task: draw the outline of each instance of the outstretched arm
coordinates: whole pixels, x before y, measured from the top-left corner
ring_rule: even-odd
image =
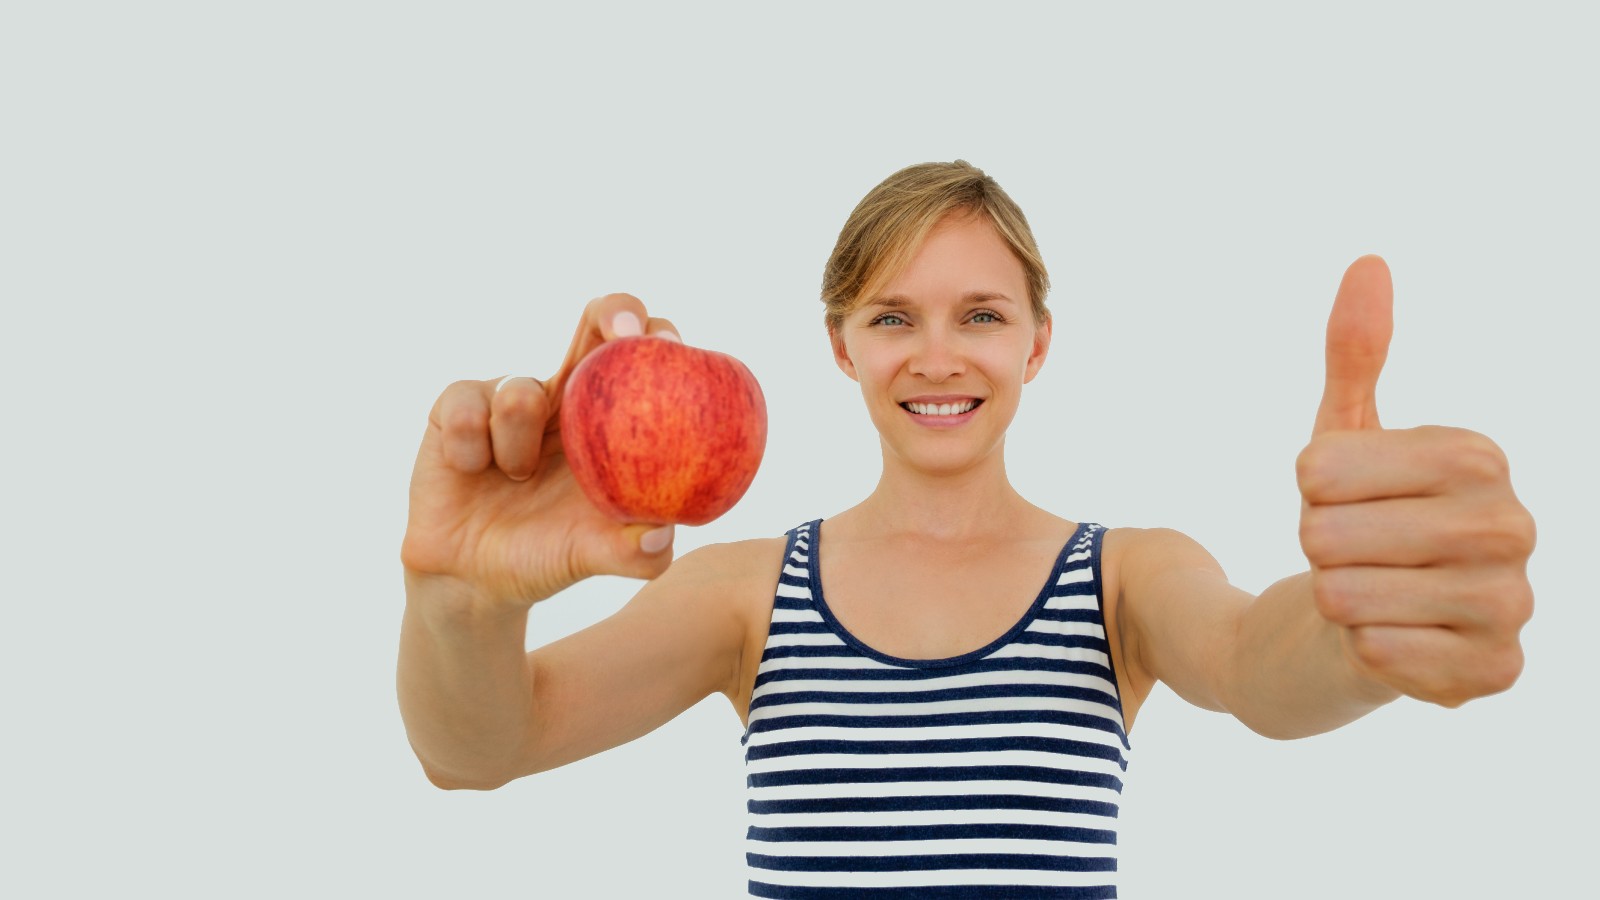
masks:
[[[1525,566],[1535,544],[1534,522],[1512,492],[1506,458],[1492,440],[1471,431],[1437,426],[1385,431],[1378,423],[1374,393],[1392,332],[1392,287],[1383,260],[1368,255],[1347,269],[1328,324],[1326,387],[1311,439],[1296,463],[1303,503],[1299,538],[1311,569],[1278,582],[1256,597],[1228,584],[1220,566],[1195,542],[1171,530],[1144,531],[1129,545],[1119,614],[1140,666],[1196,705],[1230,712],[1257,732],[1279,739],[1307,736],[1336,728],[1402,695],[1450,707],[1511,687],[1523,668],[1519,632],[1531,615],[1533,600]]]

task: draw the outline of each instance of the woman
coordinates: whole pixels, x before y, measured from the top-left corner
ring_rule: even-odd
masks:
[[[567,358],[554,378],[456,382],[435,403],[414,472],[403,557],[407,589],[398,686],[409,737],[429,779],[439,787],[488,789],[589,756],[646,734],[715,691],[725,694],[746,724],[752,896],[1115,897],[1115,816],[1135,714],[1158,678],[1195,705],[1231,712],[1260,733],[1286,739],[1342,726],[1403,693],[1448,705],[1508,687],[1522,667],[1516,635],[1532,607],[1522,567],[1532,547],[1532,521],[1513,496],[1498,447],[1474,433],[1438,428],[1381,432],[1369,399],[1388,343],[1387,273],[1373,256],[1350,267],[1329,323],[1329,380],[1313,441],[1301,455],[1302,541],[1313,567],[1254,596],[1229,585],[1213,558],[1173,530],[1112,529],[1062,519],[1025,501],[1005,477],[1004,438],[1026,385],[1046,361],[1053,325],[1043,302],[1049,283],[1025,217],[992,179],[962,161],[907,167],[872,190],[847,221],[824,276],[827,329],[838,368],[858,383],[882,444],[880,484],[858,506],[777,537],[706,547],[672,561],[670,528],[613,524],[587,503],[564,465],[555,409],[573,365],[604,340],[641,333],[676,340],[674,328],[625,294],[589,303]],[[526,653],[527,609],[583,578],[604,572],[651,580],[612,618]]]

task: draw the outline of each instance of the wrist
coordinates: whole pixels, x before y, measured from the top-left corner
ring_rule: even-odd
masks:
[[[501,598],[490,595],[471,583],[455,576],[425,573],[405,568],[404,575],[407,605],[413,607],[430,630],[495,630],[519,623],[525,625],[528,611],[537,600]]]

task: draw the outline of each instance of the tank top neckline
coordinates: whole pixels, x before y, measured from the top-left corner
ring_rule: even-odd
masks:
[[[835,615],[825,599],[820,575],[820,527],[824,520],[819,518],[808,523],[809,553],[808,573],[810,593],[822,618],[844,642],[870,658],[893,665],[917,668],[937,668],[962,665],[982,658],[1006,645],[1022,633],[1045,606],[1065,568],[1073,547],[1077,544],[1090,523],[1079,522],[1058,553],[1048,575],[1033,601],[1022,617],[1006,632],[987,644],[974,650],[951,657],[928,659],[903,658],[884,653],[870,646],[850,632]]]

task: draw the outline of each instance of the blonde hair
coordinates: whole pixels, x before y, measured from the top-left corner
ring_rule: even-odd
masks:
[[[1042,324],[1051,317],[1044,302],[1049,289],[1048,274],[1024,214],[993,178],[963,159],[948,163],[938,162],[918,164],[901,169],[873,188],[852,211],[826,264],[821,293],[828,329],[837,329],[848,314],[891,282],[909,263],[930,231],[948,215],[980,215],[990,221],[1024,267],[1031,306],[1037,323]]]

